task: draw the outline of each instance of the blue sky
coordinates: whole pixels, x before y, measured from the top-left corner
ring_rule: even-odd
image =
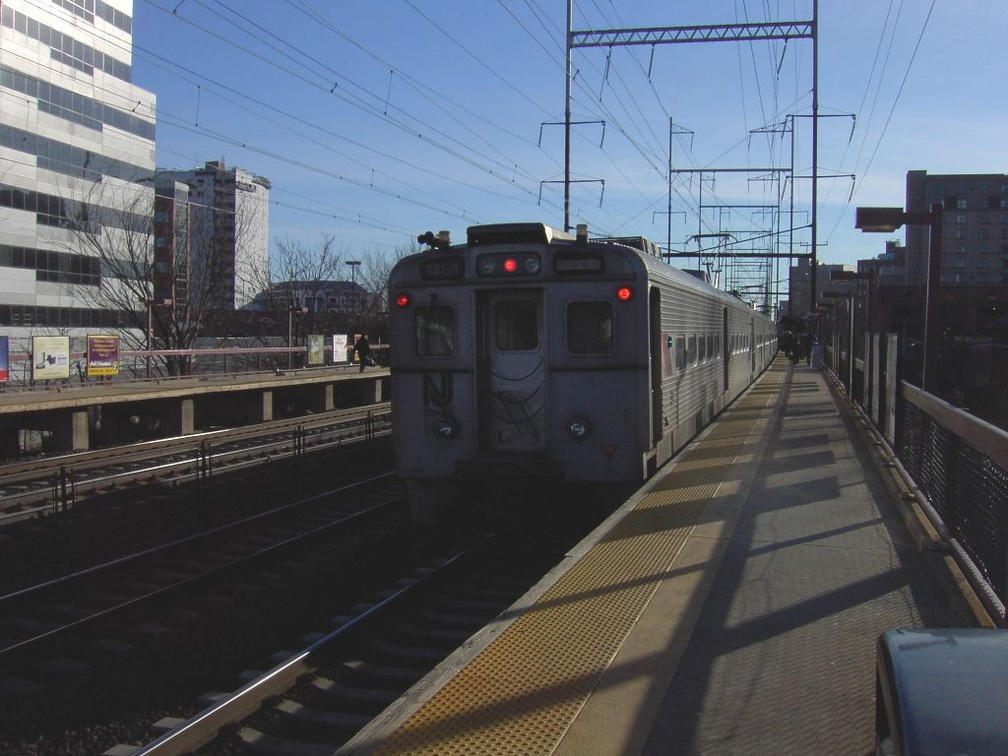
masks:
[[[458,240],[472,223],[532,220],[562,227],[564,72],[564,0],[136,0],[134,8],[134,83],[157,94],[157,166],[184,169],[221,159],[272,181],[271,236],[312,242],[333,234],[352,256],[402,249],[422,231],[446,229]],[[764,205],[789,204],[791,188],[772,179],[784,173],[730,172],[723,169],[789,168],[792,137],[780,125],[793,120],[796,175],[811,174],[812,45],[808,39],[783,42],[682,44],[574,51],[573,131],[571,223],[587,222],[593,234],[642,235],[667,244],[669,136],[674,167],[671,248],[695,251],[697,234],[730,233],[743,248],[766,249],[765,232],[789,226]],[[996,0],[819,0],[819,107],[819,172],[819,212],[819,260],[847,264],[883,251],[885,238],[853,230],[856,205],[902,205],[907,170],[921,168],[933,173],[1008,172],[1003,48],[1008,5]],[[574,30],[811,20],[812,1],[697,0],[577,0]],[[794,184],[795,226],[808,225],[811,181],[800,177]],[[795,250],[808,250],[809,233],[799,229],[794,238]]]

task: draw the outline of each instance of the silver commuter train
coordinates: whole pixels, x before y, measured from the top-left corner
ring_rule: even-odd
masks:
[[[470,226],[465,244],[451,245],[446,234],[420,236],[432,249],[399,260],[390,276],[391,398],[394,448],[400,477],[405,481],[414,521],[433,524],[453,489],[464,480],[499,488],[503,482],[542,480],[589,484],[642,482],[668,460],[757,378],[777,353],[775,323],[736,298],[662,261],[657,246],[643,238],[590,240],[583,225],[574,236],[538,223]]]

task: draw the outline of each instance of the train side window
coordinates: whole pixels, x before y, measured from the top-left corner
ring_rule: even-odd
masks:
[[[576,354],[603,354],[613,352],[613,310],[610,302],[571,302],[567,308],[567,345],[570,352]]]
[[[706,347],[706,343],[704,335],[698,335],[698,362],[704,362],[707,356]]]
[[[695,365],[697,361],[697,344],[696,335],[690,335],[687,344],[687,361],[690,366]]]
[[[714,339],[713,335],[708,334],[706,337],[706,349],[707,355],[709,359],[715,359],[716,355],[714,344]]]
[[[421,356],[442,356],[454,354],[456,337],[454,310],[451,306],[443,305],[432,306],[418,306],[415,311],[415,334],[417,354]]]
[[[538,347],[538,308],[536,302],[531,300],[504,300],[496,303],[494,313],[496,341],[497,348],[502,351],[524,351],[533,350]]]
[[[685,370],[686,366],[686,341],[684,335],[679,335],[675,341],[675,353],[676,365],[679,370]]]

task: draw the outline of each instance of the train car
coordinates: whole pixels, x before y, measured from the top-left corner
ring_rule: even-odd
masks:
[[[472,226],[464,244],[452,245],[445,232],[420,236],[432,249],[400,260],[390,274],[390,301],[393,441],[399,474],[406,484],[413,520],[424,525],[435,522],[452,491],[469,482],[484,492],[549,481],[565,484],[641,483],[752,383],[776,354],[776,326],[743,302],[664,262],[656,245],[643,238],[589,239],[584,225],[574,235],[533,223]]]

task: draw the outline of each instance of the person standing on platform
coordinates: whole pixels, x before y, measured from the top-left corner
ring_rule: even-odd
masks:
[[[354,348],[358,356],[360,367],[360,372],[364,371],[365,366],[370,354],[370,346],[366,334],[360,337],[357,341]]]

